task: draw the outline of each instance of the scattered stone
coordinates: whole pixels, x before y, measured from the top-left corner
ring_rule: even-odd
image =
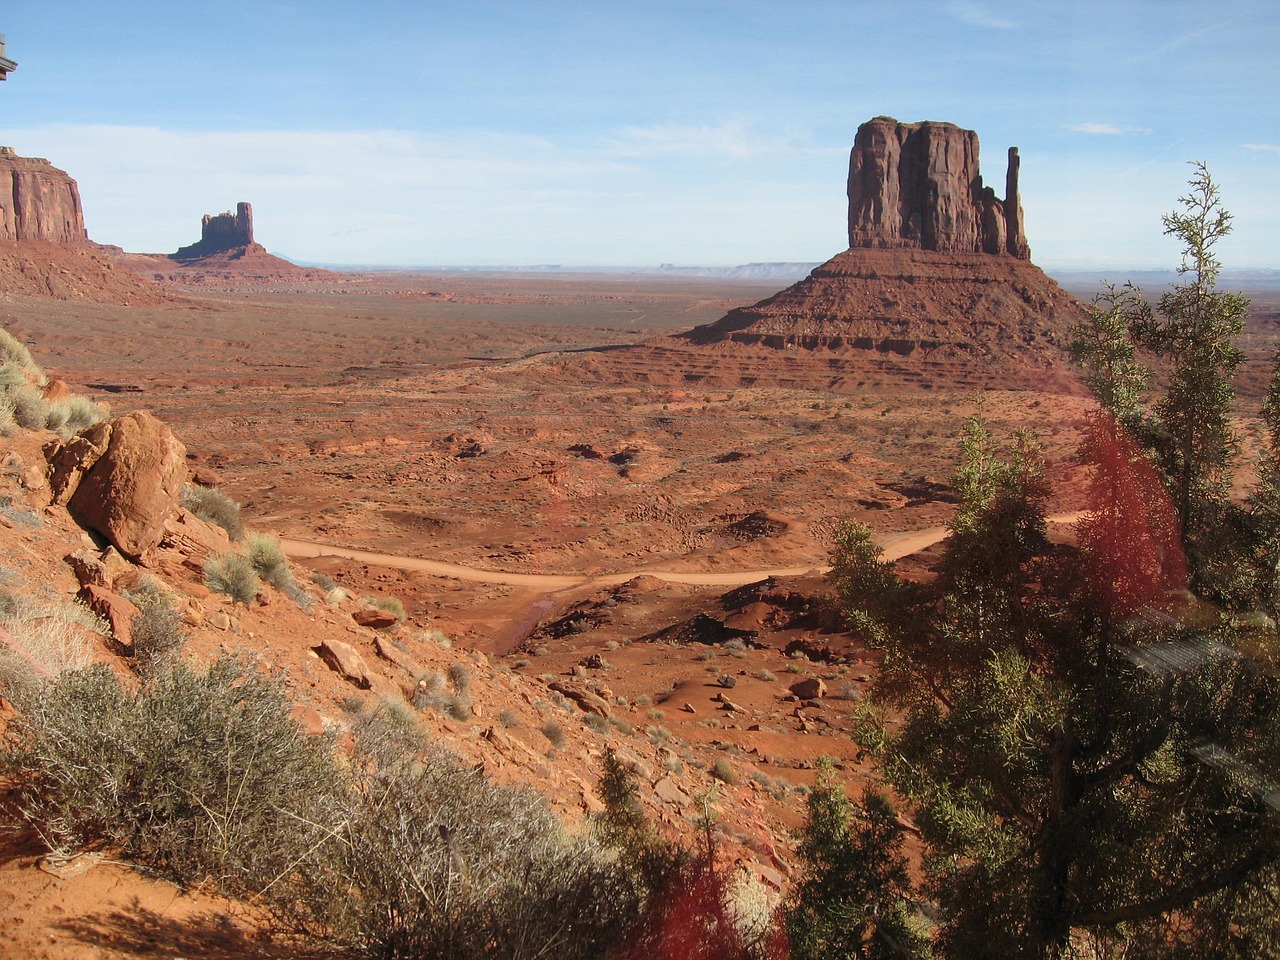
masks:
[[[821,678],[810,677],[790,685],[789,689],[793,695],[802,700],[810,700],[820,698],[826,695],[827,688],[825,683]]]
[[[140,609],[130,601],[101,586],[90,584],[81,589],[79,596],[93,612],[104,619],[110,626],[115,643],[124,655],[132,655],[131,623],[134,617],[140,614]]]
[[[342,641],[326,637],[315,650],[321,658],[336,672],[360,689],[370,689],[372,684],[368,670],[362,656],[350,645]]]
[[[166,518],[161,546],[175,550],[183,556],[203,564],[209,556],[222,556],[231,551],[231,541],[225,529],[218,525],[197,516],[184,508],[179,507],[172,516]]]
[[[674,804],[682,808],[687,807],[692,803],[691,797],[676,783],[674,779],[668,776],[661,779],[654,785],[653,790],[655,796],[661,801]]]
[[[82,588],[90,585],[107,588],[111,585],[106,566],[96,552],[85,548],[81,548],[64,558]]]
[[[392,663],[411,676],[418,676],[423,672],[421,666],[410,656],[401,650],[389,639],[381,635],[376,635],[374,639],[375,649],[378,656]]]
[[[722,687],[731,689],[736,686],[737,681],[735,676],[730,675],[720,675],[717,681]]]
[[[717,694],[714,699],[722,705],[722,709],[728,712],[745,714],[747,711],[741,706],[731,700],[723,694]]]
[[[696,710],[692,704],[685,702],[682,707],[683,711],[692,714],[696,714]]]
[[[599,696],[580,687],[564,682],[557,681],[549,684],[548,688],[553,691],[558,692],[577,704],[583,711],[594,713],[607,719],[611,716],[612,712],[607,702]]]
[[[398,623],[396,616],[390,612],[376,608],[364,608],[351,613],[352,619],[361,626],[380,630],[387,629]]]

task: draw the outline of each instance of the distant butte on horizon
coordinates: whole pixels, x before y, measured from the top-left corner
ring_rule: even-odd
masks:
[[[881,115],[859,126],[851,153],[847,187],[849,248],[811,271],[808,277],[752,306],[734,309],[714,323],[695,328],[681,337],[697,345],[738,344],[839,354],[853,363],[921,365],[912,376],[944,378],[979,363],[993,381],[1017,384],[1065,373],[1070,329],[1085,318],[1082,305],[1031,262],[1018,189],[1019,163],[1017,148],[1009,148],[1004,200],[981,181],[978,134],[944,122],[903,123]]]

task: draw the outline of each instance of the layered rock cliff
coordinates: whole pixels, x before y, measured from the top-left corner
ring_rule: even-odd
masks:
[[[1016,146],[1009,150],[1004,199],[999,199],[992,188],[984,186],[979,167],[979,141],[976,133],[945,122],[904,123],[883,115],[859,126],[851,153],[847,190],[849,202],[848,230],[850,248],[911,248],[949,253],[982,253],[1031,259],[1024,233],[1018,183],[1020,161]]]
[[[88,242],[78,188],[75,180],[45,159],[20,157],[9,147],[0,147],[0,241],[37,241],[64,244],[78,244]]]

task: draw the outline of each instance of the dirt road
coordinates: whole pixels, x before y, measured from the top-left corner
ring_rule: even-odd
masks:
[[[435,560],[347,548],[313,541],[282,537],[279,542],[288,556],[301,559],[335,556],[394,569],[411,570],[464,581],[558,590],[591,584],[609,586],[623,583],[637,576],[645,575],[673,583],[713,586],[740,586],[772,577],[798,576],[813,572],[824,573],[830,568],[823,565],[784,567],[734,572],[699,572],[669,571],[647,568],[605,575],[567,574],[530,574],[488,570]],[[888,561],[896,560],[932,546],[947,536],[947,527],[938,526],[919,531],[886,535],[880,538],[881,558]],[[1058,524],[1072,523],[1080,518],[1079,512],[1048,517],[1048,522]]]

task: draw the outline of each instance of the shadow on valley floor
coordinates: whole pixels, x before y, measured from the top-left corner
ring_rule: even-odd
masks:
[[[80,943],[117,953],[181,957],[185,960],[242,960],[247,957],[305,960],[336,960],[343,955],[335,950],[327,951],[304,947],[296,943],[279,943],[246,930],[225,914],[207,912],[185,917],[171,917],[145,907],[135,900],[128,909],[72,918],[57,926],[59,936],[70,938]]]

